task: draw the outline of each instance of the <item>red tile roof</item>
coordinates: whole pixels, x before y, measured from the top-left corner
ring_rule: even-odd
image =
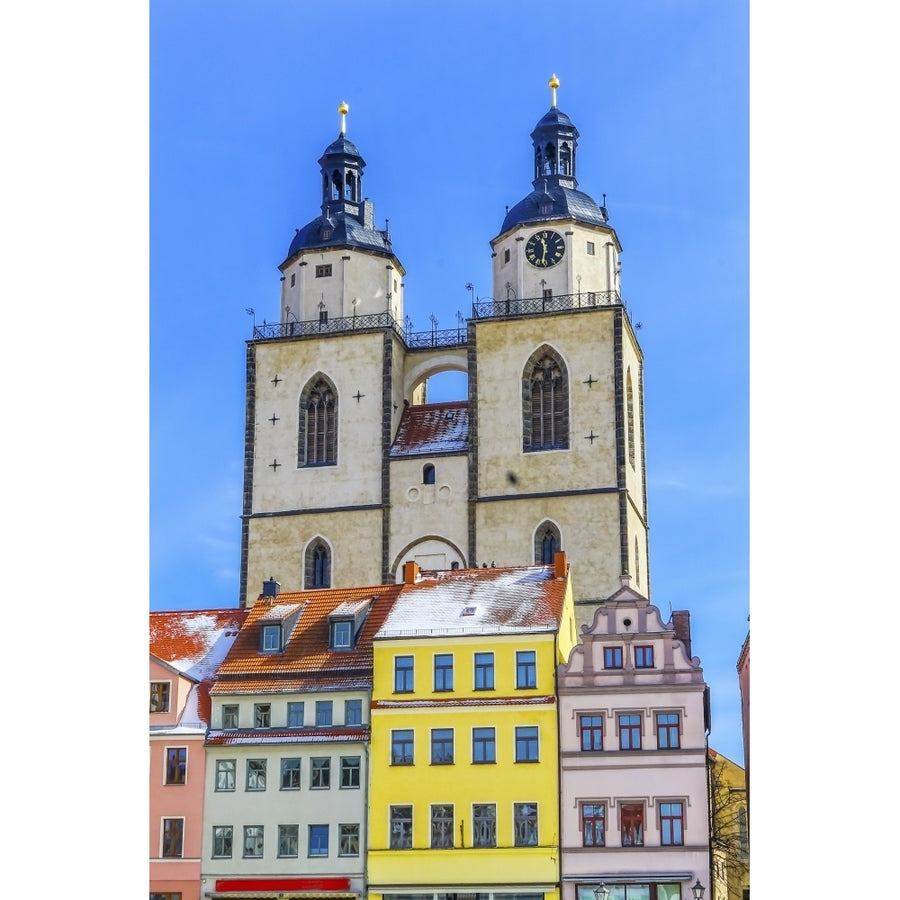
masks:
[[[467,401],[451,401],[439,403],[408,406],[404,409],[390,453],[390,458],[467,452],[469,444],[469,410]]]
[[[402,587],[398,584],[365,587],[281,593],[277,598],[260,597],[250,610],[243,628],[218,670],[220,682],[214,692],[225,693],[233,690],[235,679],[241,679],[241,688],[246,677],[265,680],[274,676],[297,679],[317,677],[315,683],[322,684],[322,679],[330,677],[351,678],[350,672],[371,672],[373,663],[372,638],[385,619]],[[329,650],[329,615],[339,609],[343,612],[347,603],[357,603],[374,598],[356,644],[351,650]],[[296,606],[302,610],[282,653],[260,653],[260,623],[270,618],[273,608]],[[270,689],[280,689],[281,684],[272,683]]]

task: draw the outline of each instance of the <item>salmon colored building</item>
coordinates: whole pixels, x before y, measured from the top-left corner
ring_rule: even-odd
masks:
[[[200,860],[205,763],[204,743],[210,712],[209,689],[218,665],[225,656],[247,615],[242,609],[160,612],[150,613],[149,708],[149,855],[150,900],[200,900]]]

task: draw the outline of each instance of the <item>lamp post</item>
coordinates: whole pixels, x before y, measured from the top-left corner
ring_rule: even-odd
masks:
[[[604,882],[601,882],[598,888],[595,889],[593,893],[594,893],[596,900],[608,900],[610,892],[606,886]]]
[[[705,892],[705,888],[700,882],[698,877],[695,884],[691,888],[694,900],[702,900]]]

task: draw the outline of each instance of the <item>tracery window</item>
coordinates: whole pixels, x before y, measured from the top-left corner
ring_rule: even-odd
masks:
[[[524,452],[556,449],[567,449],[569,445],[568,382],[566,366],[551,348],[544,346],[532,355],[525,369],[523,377],[523,448]]]
[[[534,552],[535,565],[554,565],[555,554],[561,549],[561,539],[559,530],[552,522],[546,522],[541,524],[535,533]]]
[[[304,569],[304,584],[307,589],[326,588],[331,587],[330,570],[331,557],[328,546],[321,538],[311,541],[307,548]]]
[[[301,395],[299,412],[298,467],[336,465],[337,430],[337,392],[329,380],[321,374],[310,380]]]

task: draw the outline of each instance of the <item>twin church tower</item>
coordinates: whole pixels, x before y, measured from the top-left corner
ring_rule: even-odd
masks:
[[[376,227],[373,204],[363,193],[364,158],[346,135],[347,105],[340,105],[341,131],[320,157],[321,213],[295,234],[282,265],[280,322],[256,327],[247,347],[245,448],[241,562],[241,605],[252,605],[268,578],[288,589],[374,585],[402,580],[407,561],[432,570],[553,563],[557,550],[564,550],[572,567],[578,623],[590,622],[597,605],[618,590],[626,573],[633,588],[649,597],[642,354],[621,297],[618,260],[621,246],[605,209],[577,187],[578,129],[556,105],[557,78],[550,79],[551,107],[532,130],[534,160],[531,192],[509,209],[492,241],[492,299],[474,301],[469,319],[456,330],[413,333],[404,327],[404,270],[387,230]],[[467,400],[427,404],[427,378],[447,370],[467,373]]]

